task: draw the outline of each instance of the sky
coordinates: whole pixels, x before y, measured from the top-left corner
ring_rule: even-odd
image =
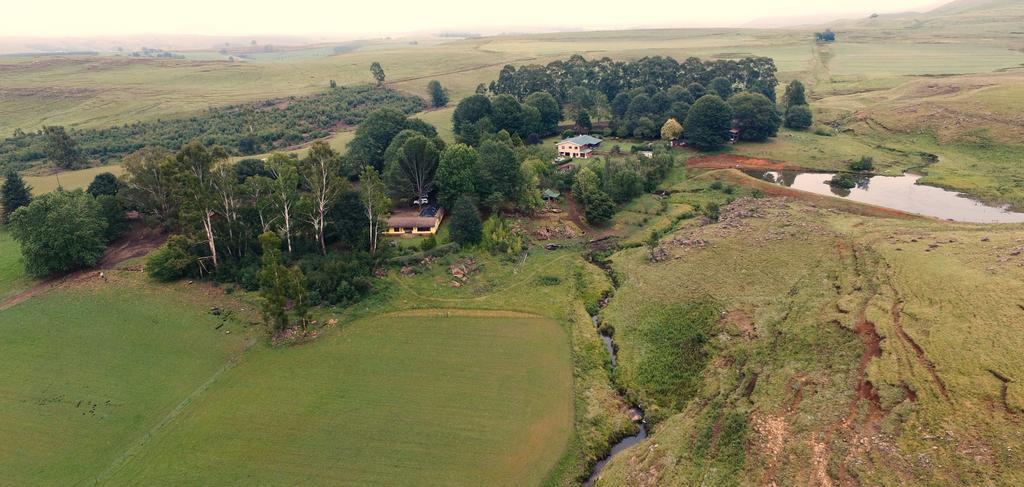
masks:
[[[589,30],[640,27],[724,27],[739,26],[756,19],[768,17],[811,17],[834,14],[839,17],[877,12],[884,13],[927,9],[943,2],[939,0],[731,0],[720,2],[701,0],[650,0],[637,4],[619,0],[556,1],[546,0],[518,0],[506,2],[472,0],[289,0],[285,1],[193,0],[175,0],[171,2],[141,2],[137,0],[73,0],[23,1],[6,2],[0,17],[0,36],[49,37],[104,36],[143,34],[233,35],[298,35],[349,38],[460,30],[487,33],[532,29],[539,30]]]

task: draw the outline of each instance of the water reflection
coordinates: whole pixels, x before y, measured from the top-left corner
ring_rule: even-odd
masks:
[[[827,184],[835,174],[829,173],[810,173],[794,171],[778,171],[746,170],[747,174],[777,184],[818,194],[836,196],[856,201],[918,214],[957,221],[981,223],[1024,223],[1024,213],[1012,212],[1003,207],[989,206],[955,192],[931,186],[915,184],[922,176],[913,174],[905,174],[901,176],[881,176],[861,175],[855,176],[855,187],[847,189]]]

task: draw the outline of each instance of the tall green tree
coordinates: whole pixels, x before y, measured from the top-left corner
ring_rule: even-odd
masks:
[[[783,105],[787,107],[791,106],[804,105],[808,104],[806,98],[805,87],[800,80],[793,80],[786,87],[783,98]]]
[[[525,105],[536,108],[540,116],[540,131],[536,133],[542,136],[553,134],[557,131],[557,127],[563,116],[561,107],[555,97],[547,92],[535,92],[527,96],[524,102]]]
[[[226,158],[226,154],[219,150],[212,152],[197,141],[185,146],[174,158],[173,172],[175,177],[174,193],[178,199],[182,224],[190,226],[198,221],[210,253],[210,258],[215,268],[219,265],[216,230],[214,225],[215,207],[217,203],[212,170],[216,162]]]
[[[340,155],[324,142],[318,141],[312,145],[306,158],[301,165],[299,173],[304,187],[309,191],[309,220],[323,255],[327,254],[325,235],[327,226],[331,223],[328,218],[331,209],[337,202],[347,187],[345,180],[340,177]]]
[[[125,173],[122,181],[125,187],[124,195],[130,206],[135,208],[145,213],[155,213],[161,222],[168,223],[176,214],[177,209],[173,192],[173,172],[174,158],[172,152],[160,147],[144,147],[125,157],[122,163]]]
[[[782,121],[774,103],[762,94],[743,92],[729,98],[728,103],[732,110],[733,118],[739,131],[740,140],[753,141],[763,141],[776,136]]]
[[[280,220],[280,230],[284,235],[288,252],[293,253],[292,237],[298,207],[300,203],[299,187],[300,179],[294,160],[284,154],[276,153],[271,155],[267,162],[267,166],[272,175],[270,193],[274,202],[274,207]]]
[[[261,309],[271,332],[283,330],[289,325],[287,305],[292,284],[292,275],[282,262],[280,248],[282,239],[273,232],[267,232],[260,235],[259,239],[262,252],[259,274],[260,292],[262,298]]]
[[[391,209],[391,201],[388,195],[387,189],[378,172],[371,166],[365,166],[360,175],[360,198],[365,214],[368,226],[368,238],[370,255],[376,255],[380,236],[387,224]]]
[[[351,162],[352,174],[358,174],[365,165],[369,164],[379,171],[383,170],[385,162],[385,153],[395,136],[410,126],[405,114],[398,110],[389,108],[383,108],[370,113],[356,129],[354,137],[347,145],[348,149],[347,159]]]
[[[524,133],[525,123],[522,106],[516,98],[511,95],[499,95],[492,100],[493,114],[490,116],[496,130],[506,130],[511,134],[525,135]]]
[[[472,194],[476,192],[474,179],[476,174],[479,157],[476,150],[465,144],[455,144],[446,148],[441,152],[436,177],[439,188],[439,203],[446,208],[452,208],[461,195]]]
[[[514,195],[519,187],[520,179],[519,163],[515,153],[509,145],[495,140],[489,140],[481,144],[478,150],[479,156],[479,162],[477,166],[477,177],[475,182],[477,191],[482,200],[487,200],[497,193],[506,196]]]
[[[448,90],[444,89],[438,80],[433,80],[428,83],[428,92],[431,98],[432,106],[436,108],[447,106],[449,99]]]
[[[731,107],[717,95],[705,95],[696,101],[689,111],[684,125],[686,136],[690,143],[701,150],[715,150],[721,148],[729,139],[729,130],[731,129],[732,113]]]
[[[716,94],[723,99],[727,99],[733,95],[733,83],[728,78],[722,77],[716,77],[709,82],[708,87],[709,94],[710,93]]]
[[[439,152],[434,142],[420,134],[414,133],[411,137],[407,138],[395,152],[394,157],[389,160],[386,174],[393,191],[401,189],[404,194],[410,194],[418,200],[422,196],[427,195],[433,188],[436,182],[435,178],[439,160]]]
[[[482,223],[479,212],[471,197],[467,195],[462,195],[457,201],[452,212],[451,220],[450,235],[452,240],[462,245],[474,245],[481,241],[483,232]]]
[[[378,85],[383,84],[385,80],[385,74],[384,70],[379,62],[375,61],[371,63],[370,70],[373,78],[377,81]]]
[[[46,152],[48,157],[53,161],[55,165],[63,169],[72,169],[83,167],[86,162],[84,157],[78,147],[76,142],[69,136],[63,126],[44,126],[43,129],[46,142]]]
[[[590,132],[592,129],[592,122],[588,111],[580,111],[577,115],[575,119],[575,125],[577,129],[586,132]]]
[[[36,276],[44,276],[68,272],[97,265],[105,251],[107,240],[106,235],[107,223],[102,214],[100,204],[91,196],[80,190],[70,192],[56,191],[38,197],[28,205],[20,208],[11,215],[10,224],[12,237],[19,242],[27,273]]]
[[[31,191],[31,187],[27,186],[21,176],[11,168],[6,175],[4,183],[0,188],[0,224],[6,224],[10,221],[10,217],[16,210],[29,204],[32,200]]]

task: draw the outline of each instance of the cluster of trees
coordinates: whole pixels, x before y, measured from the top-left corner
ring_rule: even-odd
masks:
[[[524,141],[529,144],[538,144],[542,137],[555,134],[559,123],[563,117],[561,105],[551,93],[543,91],[531,93],[524,97],[522,102],[512,95],[503,94],[490,98],[483,94],[475,94],[460,101],[453,114],[453,129],[459,142],[474,146],[479,145],[491,135],[504,131],[518,141]]]
[[[668,174],[674,165],[674,157],[668,152],[657,151],[652,158],[638,156],[627,158],[606,159],[603,165],[599,164],[586,165],[576,172],[571,191],[577,202],[583,205],[585,217],[589,223],[599,225],[609,220],[614,214],[616,204],[623,204],[642,194],[653,191]]]
[[[341,156],[323,142],[315,142],[304,159],[274,153],[265,161],[250,158],[233,164],[222,149],[191,142],[175,154],[161,148],[145,148],[125,158],[125,173],[120,194],[124,206],[146,213],[153,223],[176,229],[178,234],[150,256],[146,269],[155,279],[172,280],[187,276],[211,275],[218,280],[234,282],[249,290],[260,289],[268,293],[284,293],[285,302],[307,301],[309,305],[347,303],[370,291],[374,260],[380,257],[370,231],[380,232],[391,206],[381,184],[370,181],[378,173],[371,167],[365,168],[364,184],[356,191],[343,175]],[[272,246],[278,246],[274,264],[288,267],[287,272],[267,271],[265,265]],[[268,321],[281,327],[281,309],[268,312]],[[277,303],[279,299],[266,296],[268,302]],[[275,245],[267,233],[278,239]]]
[[[31,133],[16,131],[12,137],[0,141],[0,166],[16,168],[47,159],[52,160],[57,166],[68,169],[82,166],[91,160],[105,161],[120,158],[146,146],[159,146],[175,152],[195,139],[209,146],[218,145],[233,154],[247,155],[266,152],[324,137],[339,125],[359,124],[368,114],[381,107],[390,107],[407,114],[423,109],[423,100],[417,97],[404,95],[392,90],[364,86],[334,88],[318,95],[265,101],[256,103],[214,108],[194,117],[127,124],[108,128],[65,131],[64,127],[46,127],[42,131]]]
[[[96,265],[103,256],[107,244],[121,236],[128,228],[123,207],[118,197],[120,189],[115,176],[109,173],[100,174],[87,191],[78,190],[72,191],[58,190],[33,199],[30,194],[31,190],[15,172],[11,171],[7,175],[0,194],[3,203],[2,222],[9,226],[12,236],[20,245],[27,273],[40,277],[67,272]]]
[[[570,96],[574,89],[579,88],[601,93],[607,100],[614,100],[618,94],[639,88],[650,93],[667,90],[674,86],[687,86],[694,82],[708,87],[715,78],[724,78],[733,86],[739,86],[743,90],[760,93],[772,99],[777,85],[776,73],[777,69],[772,59],[763,57],[752,57],[736,60],[717,60],[705,61],[691,57],[681,63],[670,57],[645,57],[635,61],[614,61],[607,57],[590,61],[579,55],[575,55],[564,61],[555,61],[544,66],[530,65],[517,68],[508,64],[502,69],[497,80],[491,83],[489,90],[495,94],[508,94],[522,100],[532,93],[543,91],[552,94],[562,103],[570,103]]]

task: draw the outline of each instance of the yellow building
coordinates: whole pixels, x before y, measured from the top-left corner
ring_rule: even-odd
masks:
[[[436,234],[444,215],[444,209],[427,208],[421,211],[413,210],[396,212],[390,217],[384,234],[388,236],[401,236],[410,235],[419,236]]]

